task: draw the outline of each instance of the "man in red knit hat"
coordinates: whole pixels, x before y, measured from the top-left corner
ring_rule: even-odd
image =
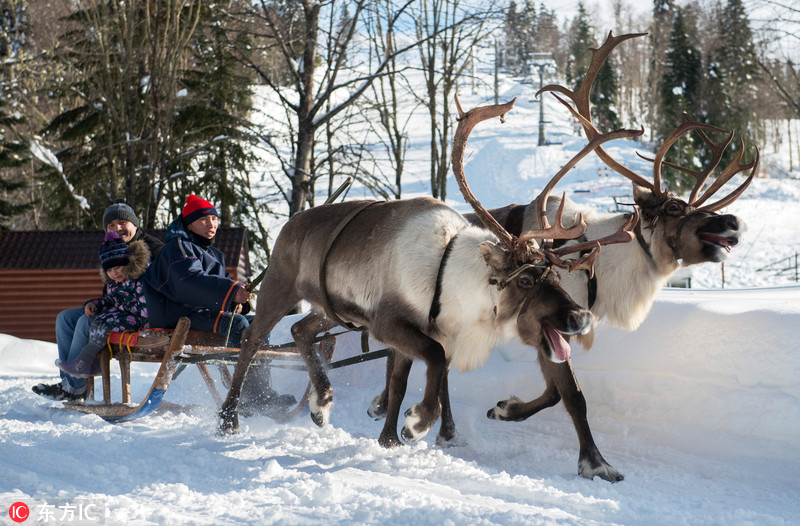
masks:
[[[164,247],[143,276],[150,326],[156,328],[174,328],[181,317],[189,317],[192,329],[226,335],[229,346],[239,347],[243,330],[250,324],[246,316],[251,295],[242,283],[232,279],[225,267],[224,254],[213,245],[219,222],[218,212],[211,203],[195,195],[189,195],[180,216],[168,226],[164,239]],[[294,396],[277,394],[270,386],[269,368],[264,365],[249,368],[242,392],[242,407],[269,412],[269,408],[277,405],[284,406],[295,403]]]

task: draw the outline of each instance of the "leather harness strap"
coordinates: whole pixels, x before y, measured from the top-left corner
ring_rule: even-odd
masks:
[[[357,326],[349,322],[343,321],[332,309],[327,289],[327,281],[326,270],[327,258],[330,250],[337,239],[346,226],[358,215],[367,208],[382,201],[368,201],[353,210],[346,216],[342,220],[332,232],[328,239],[326,246],[322,254],[319,273],[320,297],[323,308],[327,317],[335,321],[340,325],[352,330],[366,330],[366,328]]]
[[[443,254],[438,271],[434,295],[429,313],[429,320],[431,324],[434,323],[440,312],[441,308],[441,303],[440,299],[442,290],[442,285],[444,270],[446,264],[453,247],[457,235],[450,239]]]

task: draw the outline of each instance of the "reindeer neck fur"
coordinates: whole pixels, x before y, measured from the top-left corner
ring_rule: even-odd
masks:
[[[663,287],[669,277],[680,267],[658,226],[653,230],[647,225],[641,225],[641,235],[650,252],[645,251],[637,240],[626,243],[603,246],[594,265],[597,288],[596,301],[590,309],[598,321],[605,317],[613,325],[628,330],[636,329],[648,314],[656,295]],[[563,216],[564,225],[569,226],[576,221],[578,213],[582,213],[587,223],[586,238],[596,239],[614,232],[626,221],[626,214],[598,213],[591,209],[582,208],[567,199]],[[569,274],[562,272],[561,285],[577,303],[588,305],[587,278],[584,272]],[[561,198],[550,198],[547,207],[548,217],[552,221]],[[578,339],[587,347],[591,345],[591,337]]]
[[[497,315],[501,293],[496,286],[490,283],[493,271],[483,258],[480,247],[483,242],[497,242],[495,236],[483,228],[470,227],[458,233],[443,271],[441,287],[441,309],[432,329],[437,333],[436,339],[442,344],[451,365],[463,371],[469,371],[485,363],[494,347],[501,341],[508,340],[516,336],[516,316],[507,316],[502,321]]]

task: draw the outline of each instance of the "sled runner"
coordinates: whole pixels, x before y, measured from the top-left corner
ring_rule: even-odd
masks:
[[[111,333],[107,347],[100,356],[103,402],[92,400],[93,378],[87,379],[87,400],[83,402],[64,402],[65,407],[89,414],[95,414],[111,423],[119,423],[144,417],[154,412],[159,406],[171,382],[189,365],[196,365],[218,407],[224,402],[208,369],[208,365],[218,366],[224,388],[230,387],[231,374],[227,366],[237,363],[239,348],[225,346],[224,337],[217,334],[189,330],[189,320],[183,317],[174,330],[144,329],[135,332]],[[252,363],[264,364],[270,367],[305,371],[305,364],[292,343],[262,346]],[[361,354],[338,360],[332,361],[336,335],[324,335],[317,339],[315,346],[320,356],[331,369],[380,358],[387,356],[389,351],[385,349],[370,351],[363,337]],[[144,401],[137,405],[130,404],[130,366],[132,362],[149,362],[162,364]],[[110,363],[112,357],[119,361],[122,390],[122,403],[111,403],[111,386]],[[292,418],[302,410],[307,403],[311,388],[309,383],[299,402],[291,408],[269,414],[277,420],[284,421]]]

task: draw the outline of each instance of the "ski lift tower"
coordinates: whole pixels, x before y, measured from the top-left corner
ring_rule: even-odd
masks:
[[[532,53],[531,65],[538,69],[539,81],[539,91],[543,86],[543,79],[545,71],[549,69],[555,70],[555,61],[552,53]],[[538,146],[549,144],[546,138],[545,126],[546,122],[544,119],[544,97],[540,94],[539,101],[539,133]]]

